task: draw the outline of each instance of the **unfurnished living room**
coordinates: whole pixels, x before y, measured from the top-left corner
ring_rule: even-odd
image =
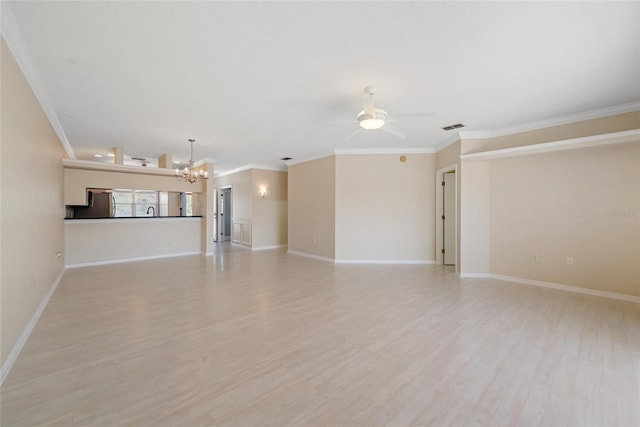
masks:
[[[640,426],[640,2],[429,2],[5,1],[1,2],[0,219],[0,425],[5,426],[415,426]]]

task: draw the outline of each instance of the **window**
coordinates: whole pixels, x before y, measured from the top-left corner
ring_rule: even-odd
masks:
[[[113,190],[113,207],[114,217],[134,217],[159,216],[159,197],[158,192],[145,190]]]

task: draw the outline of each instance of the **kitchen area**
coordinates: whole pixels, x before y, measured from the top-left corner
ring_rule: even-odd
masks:
[[[208,239],[213,244],[212,214],[214,197],[207,198],[206,190],[213,187],[213,182],[208,186],[206,181],[192,184],[176,179],[174,170],[117,165],[102,165],[92,162],[64,159],[65,245],[65,266],[69,268],[157,258],[202,254],[207,252]]]

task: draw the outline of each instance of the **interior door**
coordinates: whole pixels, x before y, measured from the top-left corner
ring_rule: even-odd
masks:
[[[218,205],[219,219],[218,223],[219,229],[219,241],[231,241],[231,188],[221,188],[219,191],[219,201]]]
[[[443,213],[442,217],[443,221],[443,263],[446,265],[455,265],[456,260],[455,247],[455,204],[456,192],[455,171],[444,173],[443,182]]]

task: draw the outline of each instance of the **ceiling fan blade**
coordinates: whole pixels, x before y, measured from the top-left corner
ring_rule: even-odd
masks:
[[[415,117],[419,118],[422,117],[428,118],[426,117],[434,117],[437,115],[434,113],[412,113],[398,114],[394,113],[393,115],[394,119],[396,117],[401,117],[399,118],[406,117]]]
[[[386,124],[379,129],[397,137],[401,139],[404,139],[408,137],[408,134],[400,129],[390,124]]]
[[[363,129],[359,127],[358,129],[357,129],[344,139],[346,140],[344,141],[348,141],[350,140],[362,131]]]

